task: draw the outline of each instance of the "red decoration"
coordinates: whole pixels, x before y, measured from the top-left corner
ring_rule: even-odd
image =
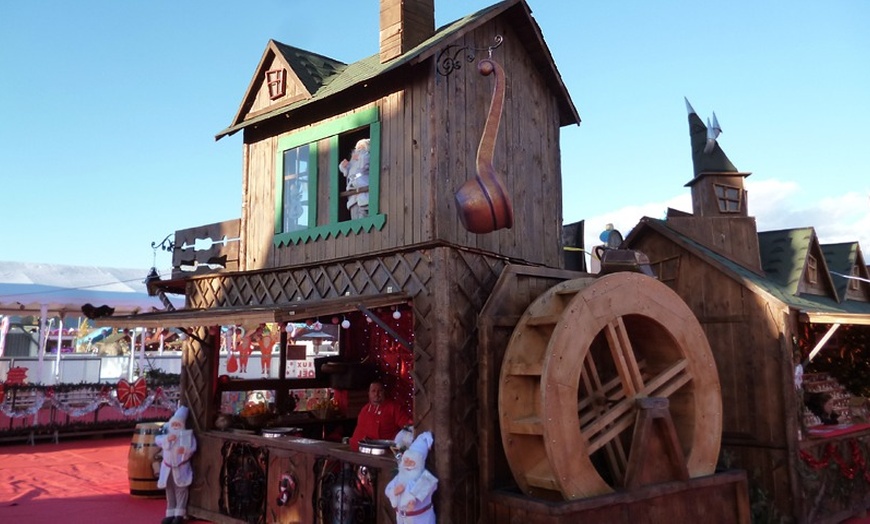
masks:
[[[117,393],[118,399],[122,406],[126,409],[140,406],[146,397],[147,393],[146,381],[144,377],[140,377],[131,385],[127,380],[122,379],[118,382],[117,389]]]
[[[859,472],[867,483],[870,483],[870,471],[867,471],[866,462],[857,440],[852,438],[849,442],[852,458],[852,465],[846,464],[846,460],[842,457],[836,445],[832,443],[828,443],[823,450],[822,456],[818,459],[808,452],[804,450],[800,450],[800,458],[814,470],[819,470],[829,466],[832,459],[838,466],[841,475],[847,479],[852,480]]]
[[[0,403],[2,403],[4,399],[5,395],[4,387],[3,383],[0,383]]]
[[[226,363],[226,368],[228,373],[234,373],[238,371],[238,362],[235,356],[235,354],[231,349],[229,357]]]
[[[10,385],[24,385],[26,381],[27,368],[21,367],[13,367],[8,370],[6,383]]]

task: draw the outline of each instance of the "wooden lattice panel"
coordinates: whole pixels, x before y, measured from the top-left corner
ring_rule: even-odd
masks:
[[[213,275],[188,282],[189,308],[208,308],[283,305],[343,297],[349,295],[362,297],[401,292],[410,296],[414,314],[414,342],[415,422],[420,430],[432,430],[436,436],[433,456],[440,479],[439,511],[454,516],[452,522],[476,523],[480,512],[480,484],[477,393],[478,377],[477,318],[508,260],[446,247],[393,253],[323,264],[287,267],[268,271]],[[188,400],[203,419],[196,421],[204,426],[214,407],[207,402],[212,386],[213,360],[200,342],[191,340],[188,351]],[[206,329],[197,330],[197,337],[208,340]]]
[[[214,378],[210,370],[214,362],[211,355],[217,352],[210,349],[215,340],[209,336],[209,329],[205,327],[198,327],[187,340],[183,349],[183,368],[185,372],[182,376],[182,403],[191,408],[191,412],[194,416],[191,422],[196,430],[200,431],[208,427],[208,422],[212,417],[214,408],[208,401]]]

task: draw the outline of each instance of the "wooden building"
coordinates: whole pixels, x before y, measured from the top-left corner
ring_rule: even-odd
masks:
[[[743,473],[712,475],[719,447],[719,412],[703,410],[719,403],[718,383],[706,343],[689,312],[669,317],[679,338],[662,328],[655,333],[669,351],[648,350],[650,358],[619,367],[636,382],[627,393],[614,393],[619,409],[596,426],[609,428],[602,443],[610,451],[631,438],[636,401],[648,391],[674,400],[687,423],[679,428],[682,451],[672,430],[661,443],[678,467],[673,476],[638,467],[636,492],[558,504],[561,476],[541,466],[522,478],[541,498],[522,494],[511,474],[499,430],[499,381],[508,341],[529,306],[554,286],[563,285],[552,304],[613,286],[617,276],[598,286],[589,275],[563,269],[560,128],[581,121],[526,1],[506,0],[435,30],[433,0],[380,0],[381,52],[352,65],[270,40],[232,122],[217,138],[243,132],[242,218],[175,232],[173,278],[149,283],[154,293],[181,292],[187,296],[184,310],[137,315],[141,326],[182,326],[191,334],[184,353],[183,391],[199,441],[189,513],[216,522],[343,522],[351,511],[362,521],[395,522],[396,515],[382,494],[395,466],[394,458],[356,453],[326,438],[276,439],[219,429],[223,395],[240,391],[271,390],[282,407],[290,391],[334,384],[319,361],[313,377],[289,377],[297,325],[342,324],[340,362],[348,371],[336,387],[355,399],[368,384],[354,379],[353,370],[374,363],[376,375],[410,398],[396,398],[411,407],[415,428],[435,434],[428,466],[440,480],[436,501],[439,522],[467,523],[506,521],[558,522],[584,515],[603,521],[650,514],[691,519],[713,512],[720,522],[746,522],[748,511]],[[263,323],[280,326],[278,370],[256,380],[240,380],[219,363],[224,327]],[[510,420],[513,438],[531,440],[543,454],[547,430],[539,420]],[[537,339],[565,323],[544,315],[525,321]],[[512,376],[539,382],[545,365],[511,366]],[[577,379],[572,394],[563,397],[580,440]],[[337,421],[290,421],[325,437]],[[346,184],[365,155],[369,166],[365,185]],[[493,227],[480,233],[468,209],[482,209]],[[620,449],[616,461],[641,466],[645,455]],[[695,360],[672,341],[697,340]],[[347,509],[343,489],[351,480],[357,502]],[[608,407],[588,404],[587,426]],[[648,407],[657,428],[664,412],[661,402]],[[620,390],[619,376],[595,387]],[[613,491],[602,481],[585,496]],[[662,285],[649,278],[637,285],[649,290]],[[565,453],[547,456],[555,471]],[[209,249],[193,249],[199,239],[212,239]],[[627,355],[632,348],[623,329],[620,340]],[[689,465],[673,458],[685,451]],[[631,286],[622,285],[613,293],[626,294]],[[649,488],[650,478],[668,485]],[[349,399],[349,424],[355,415]],[[641,332],[653,322],[639,322]]]
[[[870,434],[859,416],[836,437],[830,432],[807,429],[802,423],[803,392],[795,380],[797,364],[812,372],[828,361],[825,370],[859,396],[867,394],[859,379],[848,382],[849,367],[866,357],[866,338],[870,330],[870,283],[863,255],[857,243],[821,245],[812,227],[757,233],[755,219],[748,212],[747,194],[743,182],[749,173],[738,172],[717,145],[703,152],[709,142],[706,127],[689,105],[695,177],[687,185],[692,191],[692,214],[669,209],[666,220],[643,218],[627,237],[624,246],[646,253],[656,276],[683,297],[703,326],[714,354],[721,381],[723,400],[723,460],[748,472],[760,521],[838,522],[850,514],[863,512],[870,500],[870,478],[863,457],[870,457]]]

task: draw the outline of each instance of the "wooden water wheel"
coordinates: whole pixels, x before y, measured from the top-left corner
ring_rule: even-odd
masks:
[[[718,457],[722,425],[721,396],[718,377],[709,344],[694,314],[677,294],[661,282],[641,274],[621,272],[597,278],[582,278],[564,282],[546,291],[528,307],[513,332],[503,362],[499,386],[499,413],[503,446],[515,480],[526,494],[540,498],[569,500],[605,494],[628,485],[626,471],[652,457],[660,448],[634,449],[645,439],[634,437],[640,402],[652,399],[665,406],[678,455],[690,478],[713,473]]]

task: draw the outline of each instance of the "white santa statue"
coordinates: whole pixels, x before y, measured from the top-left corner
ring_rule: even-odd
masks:
[[[188,499],[188,493],[193,477],[193,471],[190,460],[197,446],[193,431],[184,428],[189,411],[187,407],[180,406],[164,427],[165,431],[155,436],[155,444],[161,448],[163,459],[161,463],[157,486],[161,489],[165,488],[167,507],[164,520],[160,524],[180,524],[184,521]]]
[[[361,139],[356,144],[349,161],[345,158],[338,167],[346,178],[346,190],[353,193],[348,197],[346,205],[351,215],[351,219],[360,219],[368,216],[368,210],[369,196],[368,192],[369,180],[370,148],[370,139]]]
[[[408,449],[401,456],[397,475],[386,486],[385,493],[396,511],[396,524],[435,524],[436,520],[435,514],[432,504],[432,495],[437,490],[438,479],[425,468],[425,461],[433,442],[433,435],[429,432],[424,432],[415,438]]]

